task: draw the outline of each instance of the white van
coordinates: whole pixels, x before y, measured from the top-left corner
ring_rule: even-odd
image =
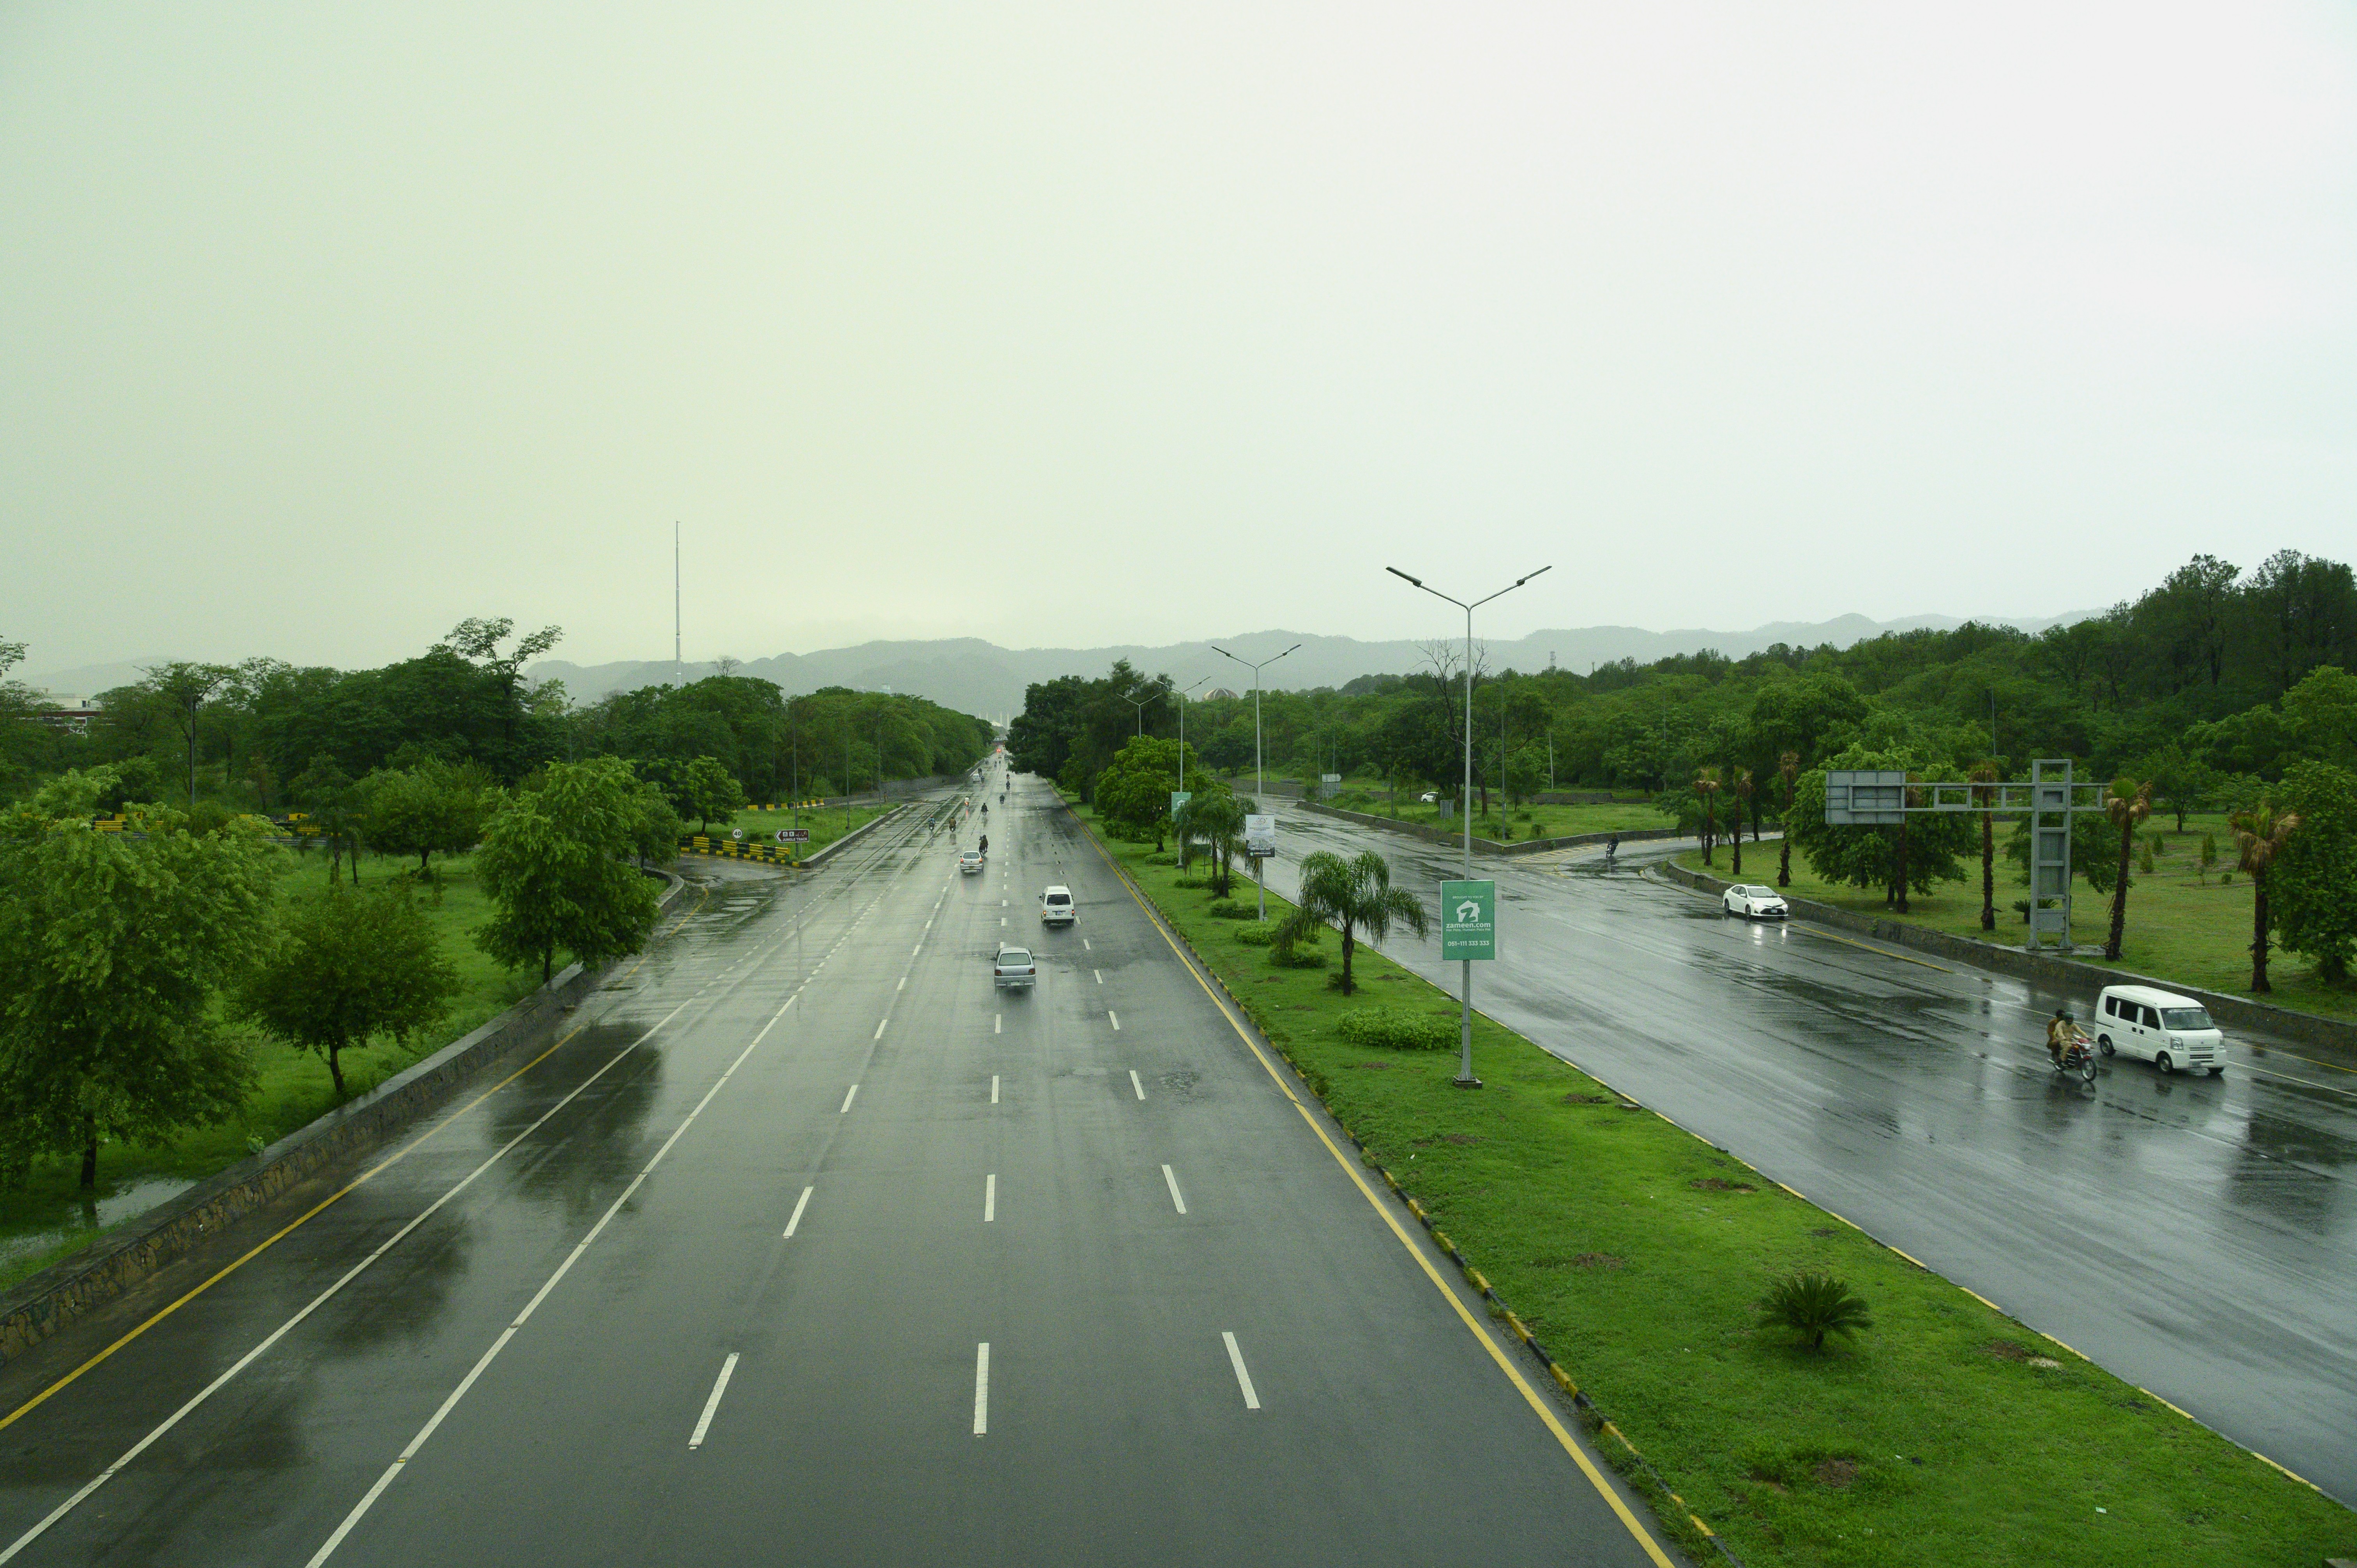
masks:
[[[1069,887],[1060,885],[1048,886],[1041,897],[1041,917],[1042,923],[1053,925],[1071,925],[1076,918],[1076,907]]]
[[[2204,1069],[2213,1077],[2223,1073],[2222,1036],[2203,1007],[2192,999],[2147,986],[2125,985],[2105,987],[2099,995],[2092,1027],[2100,1053],[2149,1058],[2163,1074],[2180,1068]]]

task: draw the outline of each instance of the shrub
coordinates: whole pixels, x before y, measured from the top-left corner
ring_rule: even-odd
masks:
[[[1236,940],[1247,946],[1263,947],[1271,945],[1275,940],[1275,928],[1271,924],[1256,922],[1243,927],[1235,933]]]
[[[1849,1337],[1873,1326],[1867,1303],[1854,1293],[1846,1282],[1815,1271],[1802,1271],[1771,1285],[1759,1305],[1762,1326],[1784,1328],[1807,1340],[1813,1349],[1822,1350],[1827,1333]]]
[[[1178,888],[1187,889],[1200,889],[1211,885],[1206,878],[1191,875],[1181,875],[1174,880],[1174,886]]]
[[[1457,1043],[1457,1030],[1438,1017],[1397,1007],[1378,1004],[1356,1008],[1344,1015],[1337,1026],[1341,1037],[1354,1045],[1395,1049],[1445,1050]]]
[[[1174,865],[1178,863],[1176,854],[1167,853],[1150,854],[1146,857],[1147,864],[1158,865]]]
[[[1255,911],[1232,899],[1214,899],[1207,907],[1207,913],[1216,918],[1234,920],[1252,920],[1255,918]]]
[[[1329,956],[1321,951],[1308,949],[1274,946],[1269,960],[1276,967],[1314,970],[1327,968]]]

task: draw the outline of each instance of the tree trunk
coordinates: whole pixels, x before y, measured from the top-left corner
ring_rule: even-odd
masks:
[[[346,1084],[340,1069],[339,1057],[340,1044],[331,1043],[328,1048],[328,1062],[336,1096],[339,1102],[346,1098]]]
[[[553,974],[553,947],[544,948],[543,971],[544,985],[549,983]]]
[[[2105,960],[2117,961],[2122,955],[2134,824],[2131,819],[2123,822],[2117,875],[2112,900],[2109,932],[2104,950]]]
[[[2268,936],[2267,899],[2264,871],[2252,873],[2255,899],[2254,940],[2250,947],[2253,957],[2253,976],[2250,989],[2255,993],[2269,993],[2272,989],[2267,974]]]
[[[1706,815],[1702,836],[1702,847],[1706,865],[1713,865],[1715,822],[1715,813],[1711,797],[1705,796]]]
[[[1903,821],[1899,829],[1895,903],[1896,911],[1902,914],[1910,913],[1910,908],[1909,898],[1909,825]]]
[[[93,1191],[96,1184],[99,1141],[93,1114],[85,1112],[83,1119],[84,1144],[81,1166],[79,1185],[82,1191]]]
[[[1341,992],[1346,997],[1353,993],[1353,974],[1352,964],[1355,944],[1352,925],[1345,920],[1341,932],[1342,974]]]
[[[1994,905],[1994,814],[1984,811],[1982,814],[1983,827],[1983,885],[1984,905],[1981,917],[1981,929],[1993,933],[1996,924]]]
[[[1742,873],[1742,843],[1743,813],[1740,802],[1734,816],[1731,836],[1732,855],[1731,869],[1733,875],[1739,877]]]
[[[1792,836],[1789,822],[1781,842],[1780,864],[1778,886],[1789,887],[1791,882],[1790,866]]]

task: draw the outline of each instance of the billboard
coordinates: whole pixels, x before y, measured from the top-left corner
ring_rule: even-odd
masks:
[[[1491,880],[1451,880],[1441,883],[1441,955],[1444,960],[1493,960],[1496,956],[1496,884]]]
[[[1254,858],[1274,857],[1275,851],[1277,818],[1273,814],[1247,814],[1245,823],[1247,854]]]

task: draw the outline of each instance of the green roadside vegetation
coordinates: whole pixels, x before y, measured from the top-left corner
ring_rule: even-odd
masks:
[[[1202,957],[1379,1165],[1391,1171],[1669,1486],[1752,1568],[1885,1564],[2303,1564],[2357,1552],[2357,1516],[1652,1113],[1639,1110],[1518,1035],[1477,1015],[1473,1046],[1482,1092],[1454,1090],[1454,1053],[1350,1045],[1338,1031],[1346,1015],[1376,1004],[1431,1017],[1453,1043],[1455,1004],[1426,982],[1361,946],[1356,961],[1361,994],[1346,999],[1329,985],[1333,968],[1286,967],[1247,938],[1266,929],[1211,914],[1209,887],[1184,885],[1171,855],[1101,832],[1096,837]],[[1755,1305],[1770,1285],[1804,1269],[1836,1274],[1870,1304],[1874,1326],[1850,1344],[1815,1353],[1760,1325]],[[1598,1449],[1653,1497],[1657,1516],[1698,1562],[1717,1556],[1609,1436]],[[1330,932],[1312,953],[1339,960]]]
[[[727,839],[733,828],[743,830],[746,843],[776,843],[775,834],[779,830],[798,827],[811,832],[811,838],[801,853],[813,853],[890,811],[893,804],[854,805],[847,812],[842,806],[800,811],[741,810],[729,818],[712,820],[707,837]],[[693,822],[686,826],[691,834],[698,829]]]
[[[1661,829],[1673,825],[1657,806],[1641,798],[1577,804],[1533,804],[1509,808],[1498,800],[1488,815],[1476,811],[1472,822],[1476,837],[1499,842],[1600,832],[1624,832]],[[1458,819],[1442,819],[1437,805],[1411,798],[1401,800],[1394,808],[1388,792],[1345,790],[1324,804],[1428,827],[1462,829]]]
[[[72,1255],[150,1206],[102,1220],[112,1199],[149,1191],[157,1202],[179,1187],[202,1180],[323,1115],[338,1103],[325,1059],[265,1037],[250,1025],[231,1021],[218,994],[211,1005],[220,1027],[246,1039],[256,1071],[256,1088],[238,1116],[156,1144],[106,1143],[101,1147],[96,1193],[80,1192],[75,1160],[59,1155],[33,1161],[22,1187],[0,1187],[0,1290]],[[509,970],[482,953],[469,933],[491,916],[492,905],[478,886],[471,854],[436,858],[441,897],[421,886],[412,895],[460,981],[442,1027],[406,1047],[387,1039],[345,1055],[344,1069],[352,1094],[361,1093],[478,1027],[537,988],[537,976],[526,969]],[[284,908],[307,906],[328,896],[326,851],[316,848],[307,854],[285,852],[277,869],[276,901]],[[411,868],[399,859],[369,856],[363,863],[362,887],[404,876]]]
[[[2194,813],[2180,833],[2172,820],[2156,819],[2138,832],[2138,866],[2132,871],[2121,959],[2112,962],[2102,956],[2109,928],[2110,899],[2079,882],[2073,887],[2072,930],[2076,961],[2232,994],[2249,995],[2254,892],[2249,877],[2234,871],[2233,832],[2223,813]],[[1882,893],[1821,877],[1797,843],[1792,854],[1791,886],[1779,891],[1858,914],[2015,947],[2024,941],[2024,915],[2015,905],[2028,897],[2016,865],[2005,858],[2005,827],[1998,828],[1996,877],[1996,929],[1986,934],[1981,928],[1980,865],[1977,852],[1964,861],[1968,880],[1939,883],[1931,893],[1911,895],[1910,913],[1901,915],[1887,904]],[[2327,981],[2315,961],[2278,950],[2270,961],[2271,992],[2255,999],[2296,1011],[2357,1020],[2357,983]],[[1780,844],[1745,843],[1742,881],[1777,886]],[[1722,841],[1706,866],[1699,848],[1676,855],[1676,865],[1734,881],[1728,846]],[[2201,865],[2204,836],[2212,843],[2216,864]],[[2149,847],[2153,870],[2141,870],[2144,850]]]

